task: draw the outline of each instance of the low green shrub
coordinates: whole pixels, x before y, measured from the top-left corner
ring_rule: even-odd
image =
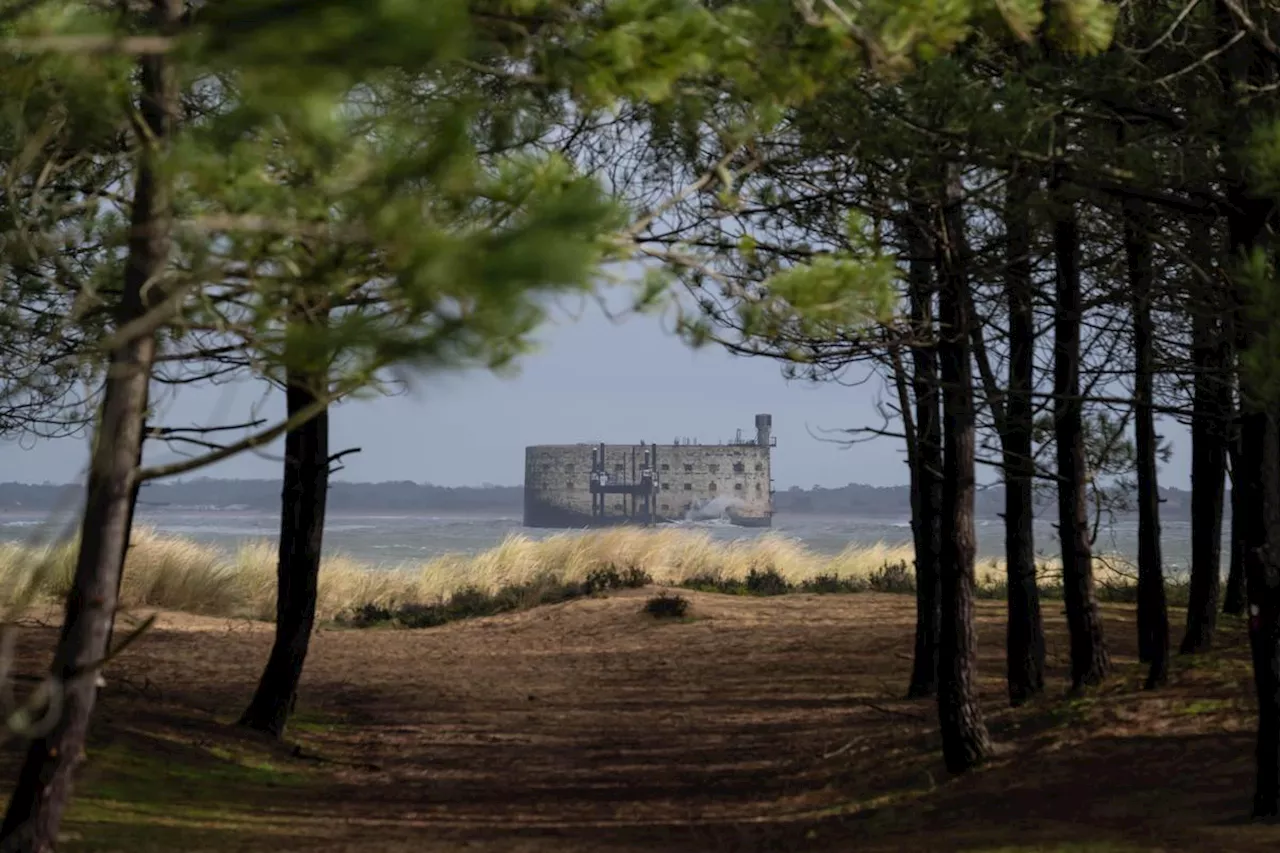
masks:
[[[682,596],[664,592],[651,598],[645,603],[642,611],[657,619],[670,618],[683,618],[687,613],[689,606],[689,601]]]
[[[736,595],[744,595],[750,593],[743,580],[735,578],[725,578],[707,574],[698,574],[685,579],[679,585],[683,588],[694,591],[703,592]]]
[[[806,579],[798,585],[797,591],[804,593],[819,594],[848,594],[864,592],[870,588],[867,579],[858,577],[843,577],[833,574],[820,574],[814,577]]]
[[[411,628],[430,628],[462,619],[483,617],[559,603],[612,590],[639,588],[653,584],[653,577],[636,565],[608,565],[591,571],[582,582],[567,582],[549,573],[490,592],[476,586],[468,586],[437,602],[390,603],[368,602],[352,608],[338,618],[337,623],[354,627],[393,626]],[[793,585],[773,566],[753,567],[745,578],[724,577],[707,573],[691,576],[678,584],[682,589],[715,594],[763,596],[783,595],[796,592],[815,594],[853,594],[871,591],[896,594],[915,594],[914,569],[906,562],[891,562],[863,577],[821,573]],[[1136,584],[1119,581],[1097,583],[1097,600],[1108,603],[1131,603],[1136,601]],[[986,575],[974,585],[975,598],[1001,601],[1007,597],[1007,583],[1003,578]],[[1186,581],[1178,580],[1165,584],[1169,607],[1185,606],[1188,592]],[[1039,586],[1039,596],[1046,601],[1062,601],[1062,584],[1049,581]],[[665,593],[650,600],[645,609],[654,601],[665,600],[658,608],[688,608],[688,600]]]
[[[755,568],[751,569],[746,580],[745,585],[748,593],[752,595],[769,596],[786,594],[793,591],[793,586],[772,566],[762,571]]]
[[[363,628],[386,623],[412,629],[434,627],[462,619],[479,618],[560,603],[610,590],[644,587],[652,583],[652,577],[634,565],[621,570],[611,565],[592,571],[582,583],[567,582],[549,574],[540,575],[527,582],[507,585],[491,593],[476,586],[468,586],[458,590],[446,599],[429,603],[374,604],[367,603],[354,608],[338,620],[340,624]]]
[[[888,593],[905,594],[913,594],[916,590],[914,569],[905,562],[887,563],[870,574],[868,581],[868,586],[871,591]]]
[[[584,593],[588,595],[611,590],[641,588],[653,584],[653,579],[648,573],[638,566],[632,565],[620,570],[612,563],[604,567],[594,569],[588,573],[582,585]]]

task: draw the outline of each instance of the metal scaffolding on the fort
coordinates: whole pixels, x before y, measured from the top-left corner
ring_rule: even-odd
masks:
[[[592,519],[601,519],[607,516],[607,500],[609,495],[622,495],[624,511],[631,520],[652,526],[656,521],[659,484],[657,472],[657,445],[640,445],[641,455],[637,457],[637,447],[630,447],[630,472],[627,471],[627,455],[624,449],[621,476],[609,473],[606,455],[606,445],[602,442],[592,452],[592,466],[590,476],[590,489],[592,504]],[[630,495],[630,507],[625,506]]]

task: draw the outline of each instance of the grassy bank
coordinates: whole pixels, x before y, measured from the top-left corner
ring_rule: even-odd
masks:
[[[324,561],[318,614],[323,621],[408,608],[441,607],[458,598],[453,608],[474,615],[553,601],[617,586],[647,582],[735,594],[828,593],[865,591],[910,592],[912,552],[909,546],[851,546],[838,555],[822,555],[777,534],[730,542],[718,541],[703,532],[673,529],[618,528],[600,532],[566,533],[539,540],[514,535],[493,548],[474,555],[448,554],[418,564],[376,565],[336,554]],[[135,533],[128,557],[121,601],[124,607],[164,609],[219,616],[272,619],[275,605],[275,546],[267,541],[247,544],[232,554],[180,537],[166,536],[144,529]],[[34,600],[53,600],[65,595],[72,574],[75,550],[70,544],[37,549],[9,543],[0,547],[0,594],[7,603],[20,602],[28,591]],[[1098,562],[1099,584],[1104,597],[1125,600],[1133,584],[1128,569],[1108,560]],[[979,592],[986,597],[1002,596],[1004,566],[988,560],[978,567]],[[1047,563],[1040,569],[1046,595],[1054,595],[1057,567]]]
[[[910,549],[881,546],[853,547],[834,557],[818,554],[791,540],[772,535],[728,544],[697,531],[621,528],[589,533],[566,533],[539,540],[513,535],[495,547],[476,554],[447,554],[418,563],[374,564],[336,553],[326,559],[321,569],[320,618],[330,620],[358,606],[437,602],[467,588],[491,593],[528,583],[580,583],[600,569],[640,570],[659,583],[675,584],[691,578],[746,578],[751,572],[771,569],[794,583],[828,573],[844,577],[868,576],[884,565],[911,561]],[[126,567],[121,603],[128,607],[151,607],[205,614],[268,619],[274,616],[276,550],[273,542],[251,542],[231,553],[181,537],[140,529],[134,533]],[[36,549],[15,544],[0,545],[0,597],[11,603],[28,587],[39,600],[65,596],[73,570],[75,547],[71,543]]]

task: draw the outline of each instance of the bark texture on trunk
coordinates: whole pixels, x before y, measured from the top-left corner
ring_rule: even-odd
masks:
[[[1225,374],[1229,362],[1228,333],[1221,318],[1225,307],[1217,291],[1219,279],[1197,282],[1197,291],[1188,301],[1192,309],[1193,411],[1191,427],[1191,564],[1186,626],[1180,649],[1181,654],[1194,654],[1211,649],[1220,597],[1221,547],[1224,506],[1224,488],[1233,404],[1230,385]],[[1200,264],[1205,271],[1212,271],[1213,227],[1206,218],[1193,231],[1192,249],[1208,255]]]
[[[1258,714],[1255,791],[1252,812],[1255,817],[1280,817],[1280,563],[1276,562],[1280,547],[1280,428],[1274,410],[1274,403],[1258,385],[1265,385],[1267,379],[1242,368],[1240,379],[1239,443],[1234,467],[1233,500],[1233,530],[1239,533]],[[1246,252],[1265,247],[1265,227],[1273,212],[1270,202],[1251,197],[1243,180],[1230,186],[1227,195],[1233,211],[1227,215],[1233,256],[1240,259]],[[1239,283],[1237,299],[1242,309],[1236,320],[1242,354],[1267,331],[1264,319],[1251,316],[1254,283]]]
[[[1002,449],[1005,484],[1005,541],[1008,596],[1007,653],[1007,681],[1011,705],[1019,706],[1044,690],[1045,642],[1037,583],[1033,528],[1035,460],[1033,456],[1034,406],[1032,395],[1034,381],[1035,322],[1033,313],[1032,242],[1029,203],[1035,180],[1017,170],[1010,178],[1006,203],[1005,224],[1007,252],[1005,286],[1009,315],[1009,377],[1005,398]]]
[[[87,483],[77,563],[51,672],[52,678],[62,685],[62,706],[52,729],[29,745],[0,829],[0,848],[23,853],[47,853],[55,848],[61,820],[71,797],[74,771],[81,760],[97,696],[97,669],[108,653],[122,567],[129,540],[137,473],[148,405],[149,385],[158,344],[155,334],[146,334],[122,341],[109,354],[102,404]],[[172,222],[170,198],[157,161],[170,141],[178,97],[175,73],[166,58],[152,55],[141,60],[141,95],[138,114],[151,143],[144,143],[136,173],[127,260],[117,317],[117,327],[144,316],[157,301],[170,250]],[[174,32],[182,12],[181,0],[155,0],[152,7],[153,24],[162,32]]]
[[[1242,454],[1258,473],[1250,493],[1248,529],[1250,535],[1245,544],[1244,557],[1247,590],[1249,633],[1258,706],[1255,791],[1252,812],[1254,817],[1280,817],[1280,567],[1276,559],[1276,544],[1280,543],[1280,427],[1272,410],[1248,411],[1242,419]]]
[[[1154,337],[1151,312],[1154,278],[1153,249],[1144,207],[1141,203],[1126,202],[1124,214],[1124,240],[1133,316],[1134,368],[1134,411],[1139,525],[1138,536],[1138,640],[1140,660],[1150,664],[1146,685],[1148,689],[1164,684],[1168,678],[1169,626],[1163,575],[1160,535],[1157,448],[1153,403],[1154,391]]]
[[[915,555],[917,617],[912,670],[908,693],[909,698],[933,696],[937,689],[938,641],[941,624],[940,602],[942,531],[942,425],[940,412],[937,355],[934,342],[936,331],[934,311],[935,288],[932,269],[936,249],[927,229],[936,221],[926,204],[913,204],[906,226],[912,258],[908,269],[912,326],[918,341],[912,352],[912,387],[915,404],[914,458],[911,465],[912,530]]]
[[[240,725],[281,739],[294,706],[315,619],[330,466],[328,409],[286,432],[282,506],[277,571],[278,583],[275,639],[267,663],[252,700],[239,721]],[[317,403],[317,389],[323,394],[323,377],[289,373],[286,385],[287,416],[293,418]]]
[[[1231,510],[1229,567],[1223,597],[1223,613],[1227,615],[1243,615],[1246,603],[1246,593],[1244,563],[1244,548],[1246,515],[1243,505],[1243,500],[1247,487],[1239,484],[1245,479],[1241,476],[1240,433],[1237,412],[1232,419],[1230,428],[1232,432],[1228,447],[1228,454],[1230,461],[1229,498]]]
[[[1070,639],[1072,685],[1076,689],[1101,682],[1106,677],[1110,663],[1096,600],[1086,502],[1086,466],[1084,445],[1083,404],[1080,395],[1080,341],[1083,309],[1079,265],[1079,233],[1074,200],[1067,197],[1061,175],[1055,171],[1051,185],[1057,205],[1053,236],[1056,265],[1054,367],[1054,427],[1058,483],[1058,512],[1063,568],[1063,589]]]
[[[1280,817],[1280,425],[1277,421],[1275,396],[1270,393],[1275,365],[1250,365],[1241,357],[1239,372],[1239,444],[1233,466],[1233,526],[1233,533],[1239,532],[1258,713],[1255,787],[1252,812],[1256,818]],[[1223,51],[1217,61],[1224,95],[1234,100],[1224,123],[1224,190],[1231,261],[1236,265],[1233,292],[1239,310],[1235,316],[1235,335],[1241,356],[1266,336],[1277,319],[1266,313],[1266,299],[1259,299],[1258,287],[1275,288],[1275,280],[1264,282],[1247,280],[1245,261],[1259,252],[1273,261],[1275,204],[1271,198],[1254,196],[1250,170],[1250,134],[1270,116],[1253,114],[1256,102],[1241,96],[1246,87],[1261,87],[1273,81],[1265,63],[1259,61],[1257,41],[1250,35],[1237,40],[1238,20],[1224,2],[1216,5]]]
[[[976,637],[973,615],[974,564],[976,549],[974,521],[976,433],[969,334],[967,253],[964,244],[963,187],[957,166],[948,169],[942,218],[940,257],[939,357],[943,394],[944,448],[941,623],[939,650],[938,709],[945,765],[953,773],[963,772],[985,761],[992,747],[977,698],[976,667]]]

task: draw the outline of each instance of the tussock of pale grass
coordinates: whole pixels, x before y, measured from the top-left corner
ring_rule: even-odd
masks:
[[[234,569],[217,549],[184,538],[160,536],[149,530],[138,530],[132,537],[121,587],[122,604],[127,607],[160,608],[212,615],[228,614],[237,611],[242,601],[240,579]]]
[[[365,564],[341,554],[322,559],[317,605],[317,619],[328,620],[358,604],[371,603],[386,605],[396,601],[412,601],[418,598],[414,576],[404,571]],[[277,550],[274,543],[252,542],[240,547],[235,554],[232,565],[241,593],[238,611],[234,614],[262,620],[273,620],[275,615],[277,575]]]
[[[536,582],[580,583],[596,569],[642,570],[659,583],[677,584],[694,579],[741,580],[753,572],[775,572],[794,586],[815,578],[866,579],[887,565],[911,564],[913,556],[910,545],[851,545],[837,555],[818,554],[793,539],[774,534],[731,541],[717,540],[702,530],[617,528],[585,533],[564,533],[539,540],[514,534],[495,547],[474,555],[448,554],[420,563],[395,566],[372,565],[338,553],[326,558],[322,564],[317,616],[328,621],[356,607],[371,604],[386,606],[438,602],[469,586],[488,592]],[[232,555],[188,539],[140,529],[133,534],[122,590],[122,605],[268,620],[275,617],[276,555],[274,542],[247,542]],[[65,596],[74,568],[75,544],[66,543],[42,549],[0,544],[0,601],[15,604],[23,600],[24,590],[45,601]],[[1131,585],[1131,570],[1123,562],[1100,558],[1096,566],[1099,585]],[[979,584],[1002,585],[1005,576],[1002,562],[980,560],[977,569]],[[1061,573],[1057,562],[1041,566],[1042,582],[1052,584]]]

